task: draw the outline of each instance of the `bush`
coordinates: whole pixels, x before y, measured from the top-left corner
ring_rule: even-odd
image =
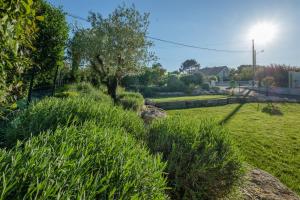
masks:
[[[220,90],[220,88],[215,86],[215,87],[210,88],[215,92],[219,92]]]
[[[170,77],[169,75],[167,82],[167,86],[166,90],[169,92],[181,92],[185,91],[187,86],[184,83],[184,82],[180,80],[177,76],[173,75],[171,75]]]
[[[65,97],[82,96],[88,96],[88,97],[98,101],[100,101],[108,103],[112,103],[112,102],[111,98],[107,95],[103,93],[103,91],[94,87],[89,83],[83,82],[79,83],[78,83],[70,85],[66,85],[58,90],[60,91],[54,96],[59,97]],[[78,95],[75,94],[78,93]]]
[[[30,106],[11,122],[9,127],[6,131],[5,139],[8,146],[15,144],[17,140],[27,139],[31,134],[35,135],[42,131],[49,130],[47,129],[55,130],[58,125],[68,126],[72,124],[81,124],[87,120],[93,120],[97,121],[98,125],[104,127],[119,127],[124,129],[128,132],[138,137],[144,134],[144,126],[142,120],[134,112],[126,111],[119,107],[114,106],[105,102],[100,102],[86,96],[82,97],[78,97],[61,99],[55,98],[46,98]]]
[[[18,144],[15,149],[7,151],[5,150],[0,150],[0,170],[2,173],[0,177],[0,187],[1,199],[152,199],[168,199],[164,193],[165,188],[165,180],[162,175],[165,164],[161,162],[160,157],[150,155],[147,150],[140,145],[129,135],[120,129],[108,129],[100,128],[92,122],[88,122],[81,127],[70,126],[70,127],[58,128],[52,135],[48,132],[32,138],[28,142]]]
[[[201,85],[202,89],[203,89],[208,91],[210,88],[209,84],[208,83],[204,83]]]
[[[151,125],[149,134],[146,140],[150,149],[154,153],[162,153],[164,159],[169,162],[166,171],[168,174],[168,184],[172,189],[170,194],[173,199],[214,199],[225,196],[237,182],[241,174],[241,162],[230,140],[226,131],[220,126],[209,121],[202,121],[201,123],[185,118],[179,116],[156,121]]]
[[[204,75],[200,72],[199,73],[189,74],[184,75],[180,77],[180,80],[184,82],[187,85],[193,84],[196,85],[200,85],[202,84],[204,79]]]
[[[119,103],[123,106],[124,109],[130,109],[136,111],[140,111],[142,108],[144,104],[144,100],[143,96],[139,93],[129,92],[124,92],[119,95],[118,94],[118,99]]]
[[[63,92],[60,92],[56,94],[55,93],[55,97],[61,98],[74,97],[79,96],[79,93],[71,91],[67,91]]]

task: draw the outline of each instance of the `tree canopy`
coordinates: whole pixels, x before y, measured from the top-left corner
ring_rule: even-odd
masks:
[[[196,68],[197,69],[201,68],[200,67],[200,64],[194,59],[189,59],[185,61],[181,64],[179,71],[181,72],[185,71],[189,71]]]
[[[63,65],[64,56],[64,52],[66,44],[68,37],[68,31],[69,31],[64,12],[59,8],[53,6],[43,0],[39,0],[37,13],[45,18],[43,19],[45,20],[37,22],[38,32],[34,44],[36,50],[33,55],[34,65],[37,72],[36,84],[41,85],[48,85],[52,84],[55,73],[55,69],[59,66]]]
[[[101,82],[107,86],[108,92],[111,97],[116,101],[116,89],[121,79],[128,75],[138,73],[146,63],[154,58],[153,54],[147,49],[153,44],[146,39],[149,22],[149,14],[145,13],[141,14],[133,7],[120,6],[111,14],[107,18],[103,18],[100,14],[92,13],[90,14],[89,19],[92,27],[90,29],[86,29],[82,35],[85,41],[81,43],[81,48],[83,48],[83,59],[87,60],[95,71],[100,76]]]

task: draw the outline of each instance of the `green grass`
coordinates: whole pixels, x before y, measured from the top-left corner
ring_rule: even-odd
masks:
[[[176,115],[178,114],[185,115],[191,118],[201,119],[207,117],[214,118],[221,122],[224,121],[224,126],[228,128],[234,140],[238,146],[245,159],[249,164],[267,171],[277,177],[286,185],[299,194],[300,194],[300,116],[300,104],[276,104],[282,113],[282,115],[271,115],[262,111],[266,104],[251,103],[247,104],[234,104],[223,106],[191,109],[179,110],[174,110],[168,111],[168,115]]]
[[[166,102],[184,101],[193,100],[205,100],[212,99],[225,98],[228,96],[224,95],[200,95],[198,96],[190,96],[174,97],[158,98],[152,98],[151,100],[157,103]]]

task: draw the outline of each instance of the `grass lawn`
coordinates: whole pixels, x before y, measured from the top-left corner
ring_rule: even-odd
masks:
[[[212,99],[225,98],[228,96],[224,95],[200,95],[198,96],[189,96],[173,97],[168,97],[156,98],[150,99],[153,101],[157,103],[164,102],[173,102],[178,101],[195,100],[205,100]]]
[[[285,184],[300,195],[300,104],[276,104],[282,113],[282,115],[271,115],[260,110],[267,104],[257,103],[250,103],[248,104],[233,104],[224,106],[179,110],[172,110],[168,111],[168,115],[175,115],[179,114],[192,118],[200,119],[205,117],[214,118],[218,121],[223,121],[225,127],[227,127],[245,159],[249,164],[267,171],[277,177]]]

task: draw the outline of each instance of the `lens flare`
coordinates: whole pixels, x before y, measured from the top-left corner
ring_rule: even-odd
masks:
[[[249,32],[249,39],[254,39],[256,43],[265,44],[270,42],[274,40],[278,33],[278,26],[275,24],[271,22],[260,22],[251,27],[251,28]]]

